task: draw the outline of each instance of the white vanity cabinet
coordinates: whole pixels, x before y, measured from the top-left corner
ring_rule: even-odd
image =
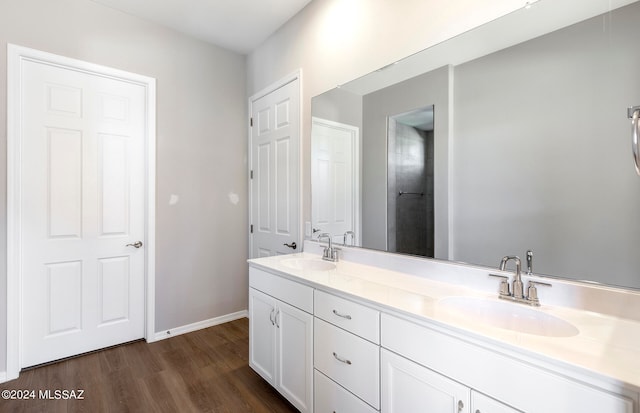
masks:
[[[302,412],[313,412],[313,288],[256,269],[251,267],[250,272],[249,305],[249,365],[295,406]]]
[[[446,408],[442,411],[476,413],[494,412],[495,400],[503,401],[507,412],[523,411],[533,413],[595,412],[620,413],[633,413],[633,401],[625,396],[607,391],[506,355],[499,349],[485,348],[461,338],[395,316],[381,314],[381,344],[383,348],[382,413],[405,410],[389,410],[387,406],[393,407],[396,402],[396,391],[403,391],[409,394],[415,393],[400,389],[411,385],[423,392],[432,392],[435,400],[440,400]],[[422,406],[426,399],[423,395],[416,395],[414,408]],[[462,388],[457,388],[453,383],[463,383]],[[462,410],[458,410],[458,401],[462,401]],[[411,411],[412,406],[401,405]],[[409,371],[421,372],[411,375]],[[516,410],[510,409],[506,405],[513,406]],[[389,349],[395,356],[383,349]],[[415,365],[408,365],[410,359]],[[471,399],[478,406],[472,406]],[[466,385],[467,395],[463,393]]]
[[[301,272],[291,274],[278,265],[277,257],[269,257],[260,263],[272,263],[268,271],[250,266],[249,310],[250,314],[250,366],[302,412],[331,413],[401,413],[421,411],[451,413],[555,413],[578,412],[637,413],[638,393],[634,387],[575,366],[559,357],[547,357],[542,353],[496,340],[487,340],[480,334],[474,334],[439,319],[412,313],[406,302],[397,304],[404,293],[398,290],[385,290],[384,285],[374,282],[350,293],[341,288],[354,278],[339,273]],[[562,337],[549,341],[550,351],[569,344]],[[430,306],[430,300],[408,304]]]

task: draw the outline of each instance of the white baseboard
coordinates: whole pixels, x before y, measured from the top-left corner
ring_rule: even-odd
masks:
[[[238,312],[233,313],[217,317],[186,325],[177,327],[167,330],[156,332],[154,336],[151,339],[147,338],[147,342],[152,342],[191,332],[210,327],[232,321],[239,319],[248,317],[248,310],[243,310]]]
[[[14,379],[18,378],[18,375],[15,375],[15,377],[13,377],[6,371],[0,371],[0,384],[10,381],[14,380]]]

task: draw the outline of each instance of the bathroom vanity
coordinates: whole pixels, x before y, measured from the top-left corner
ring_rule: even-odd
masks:
[[[545,281],[553,286],[538,290],[541,306],[537,308],[498,299],[499,280],[488,274],[511,275],[498,270],[353,248],[342,248],[340,262],[322,261],[322,247],[314,242],[305,242],[304,253],[249,260],[250,366],[302,412],[403,412],[424,411],[481,413],[494,412],[583,412],[638,413],[640,385],[640,292],[523,274],[523,281]]]
[[[573,412],[640,413],[640,255],[639,182],[628,152],[629,136],[637,146],[640,80],[637,74],[640,1],[562,1],[530,1],[520,10],[313,97],[311,104],[311,215],[305,218],[305,237],[326,242],[328,248],[306,240],[302,254],[250,259],[250,365],[303,412],[513,412],[558,413]],[[530,273],[513,283],[513,272],[498,270],[517,257],[504,255],[527,251]],[[336,255],[331,242],[349,243],[368,249],[344,248]],[[409,257],[400,253],[417,254],[437,259]],[[534,274],[562,275],[562,279]]]

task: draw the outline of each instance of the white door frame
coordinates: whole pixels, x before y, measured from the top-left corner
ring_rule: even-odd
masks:
[[[21,284],[22,276],[21,259],[22,255],[20,219],[21,183],[20,167],[21,159],[21,102],[20,85],[22,81],[20,68],[23,61],[33,61],[127,82],[142,86],[146,89],[145,178],[146,189],[145,202],[145,240],[145,338],[149,342],[154,340],[155,318],[155,207],[156,101],[156,80],[152,78],[128,72],[15,45],[8,43],[7,50],[7,282],[7,326],[6,381],[18,378],[21,365],[22,316],[21,312],[22,298]]]
[[[302,220],[303,210],[303,191],[302,193],[304,179],[303,162],[303,144],[302,139],[303,121],[303,102],[302,69],[299,69],[294,72],[286,76],[275,82],[251,96],[248,100],[248,114],[250,119],[253,112],[253,105],[255,101],[292,82],[298,81],[299,87],[299,128],[298,132],[299,146],[298,162],[299,176],[299,187],[298,212],[299,230],[298,239],[303,240],[303,224]],[[252,210],[254,201],[252,195],[253,181],[250,176],[253,164],[252,153],[252,135],[251,124],[248,120],[248,158],[247,173],[249,177],[248,196],[248,223],[252,224]],[[248,256],[252,256],[254,236],[249,231]],[[302,240],[299,247],[302,248]]]

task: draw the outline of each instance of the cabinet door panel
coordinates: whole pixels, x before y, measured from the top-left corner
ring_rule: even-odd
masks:
[[[451,413],[470,413],[470,391],[467,387],[460,384],[398,355],[382,349],[381,353],[382,385],[382,404],[381,413],[428,412]]]
[[[273,319],[275,315],[275,300],[271,297],[250,287],[249,292],[249,327],[250,331],[249,336],[249,365],[270,384],[275,385],[275,359],[276,355],[275,346],[275,332]]]
[[[275,319],[276,323],[278,372],[276,388],[295,406],[303,412],[310,411],[313,403],[313,382],[312,378],[313,370],[313,316],[283,302],[279,302]]]

